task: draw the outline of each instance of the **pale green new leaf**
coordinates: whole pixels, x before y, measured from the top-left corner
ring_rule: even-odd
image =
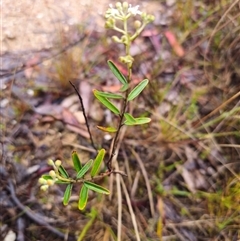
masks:
[[[130,101],[137,97],[143,90],[147,85],[149,81],[150,80],[146,79],[142,81],[129,93],[127,100]]]
[[[94,90],[93,91],[93,92],[96,98],[106,107],[111,111],[116,114],[120,114],[120,112],[116,106],[105,97],[99,95],[98,92],[100,91]]]
[[[83,185],[80,192],[78,206],[79,209],[82,210],[84,209],[87,203],[88,195],[88,189],[83,183]]]
[[[98,153],[97,157],[95,158],[91,172],[91,177],[93,177],[97,175],[99,169],[105,155],[105,149],[101,149]]]
[[[124,124],[129,126],[138,125],[146,124],[150,122],[152,120],[150,118],[144,117],[138,117],[140,118],[135,118],[135,123],[131,122],[132,121],[127,121],[127,119],[124,123]]]
[[[71,182],[70,184],[68,184],[64,194],[63,200],[63,204],[66,205],[68,204],[71,194],[73,185]]]
[[[133,126],[136,122],[135,118],[130,114],[129,113],[125,113],[124,116],[126,120],[124,123],[126,122],[131,123],[132,123]]]
[[[92,159],[88,161],[77,174],[77,179],[79,179],[83,177],[90,168],[92,166],[93,160]]]
[[[52,176],[45,174],[46,175],[42,175],[41,177],[46,180],[53,180]]]
[[[109,127],[97,126],[97,128],[105,132],[113,133],[117,132],[117,129],[114,127]]]
[[[87,188],[93,191],[104,194],[108,194],[106,195],[110,194],[110,191],[107,189],[94,183],[87,181],[85,183],[84,181],[84,186],[85,184]]]
[[[120,71],[115,65],[112,61],[108,60],[107,63],[108,61],[109,68],[110,68],[112,72],[120,82],[124,85],[128,83],[126,79],[122,73]]]
[[[63,166],[61,164],[58,168],[58,170],[61,176],[67,179],[68,177],[69,179],[69,176],[67,172]]]
[[[100,96],[112,99],[123,99],[124,97],[122,95],[111,93],[98,91],[97,94]]]
[[[73,151],[72,154],[72,161],[74,166],[74,170],[75,169],[77,173],[81,170],[82,166],[80,160],[76,151]]]

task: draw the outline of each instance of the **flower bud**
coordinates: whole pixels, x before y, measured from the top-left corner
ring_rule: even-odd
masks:
[[[44,185],[39,188],[43,191],[46,191],[48,189],[48,185]]]
[[[132,56],[128,55],[127,56],[123,56],[119,57],[119,59],[122,63],[127,64],[133,65],[132,64],[134,60]]]
[[[135,29],[137,29],[141,27],[142,23],[138,20],[136,20],[135,22],[134,20],[134,25]]]
[[[116,43],[121,43],[122,41],[116,36],[112,36],[113,41],[118,42]]]
[[[146,18],[147,14],[144,12],[142,12],[141,16],[144,20]]]
[[[53,170],[52,169],[49,173],[49,175],[53,178],[57,177],[56,176],[56,172]]]
[[[115,6],[117,7],[115,8],[122,8],[122,6],[121,2],[117,2]]]
[[[54,181],[50,179],[47,180],[47,185],[50,186],[54,185]]]
[[[47,184],[47,181],[43,178],[39,178],[39,181],[38,179],[39,184]]]
[[[61,163],[63,163],[59,160],[55,161],[56,168],[57,167],[61,166]]]
[[[156,18],[152,15],[147,15],[147,19],[149,22],[153,22],[155,19]]]
[[[126,10],[127,10],[129,6],[128,2],[123,2],[123,9]]]
[[[52,159],[49,159],[48,161],[48,165],[54,166],[54,163]]]
[[[112,29],[114,27],[115,23],[115,19],[111,18],[110,18],[106,21],[105,25],[105,29],[106,28]]]

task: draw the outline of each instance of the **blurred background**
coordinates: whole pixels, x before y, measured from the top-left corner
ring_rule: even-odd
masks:
[[[75,186],[70,203],[67,207],[62,207],[63,187],[54,185],[46,194],[39,190],[38,178],[51,169],[47,164],[48,159],[61,159],[67,170],[71,170],[71,151],[76,150],[84,163],[95,156],[95,151],[91,144],[79,100],[69,81],[75,84],[82,97],[95,144],[109,150],[113,136],[99,131],[96,126],[116,124],[117,119],[94,99],[92,89],[116,93],[120,85],[108,69],[107,60],[112,59],[123,73],[127,74],[126,67],[119,62],[118,57],[124,54],[124,47],[112,41],[111,36],[116,33],[104,28],[105,21],[104,16],[110,2],[106,0],[93,1],[77,0],[14,1],[5,0],[2,5],[0,108],[1,127],[0,170],[1,178],[0,199],[1,211],[0,232],[1,240],[7,241],[44,240],[118,240],[121,235],[121,240],[230,240],[240,240],[240,105],[240,0],[201,0],[161,0],[131,1],[132,6],[139,5],[139,9],[155,16],[154,22],[148,25],[131,47],[131,53],[135,60],[133,67],[133,83],[137,85],[144,77],[150,80],[149,86],[133,104],[133,113],[137,116],[141,115],[153,119],[149,125],[128,128],[124,136],[117,160],[121,171],[127,173],[128,177],[123,177],[120,194],[117,188],[115,175],[101,181],[101,185],[111,189],[111,197],[90,193],[89,202],[85,211],[80,212],[77,207],[79,188]],[[122,221],[120,226],[119,207],[121,207]],[[127,203],[126,195],[130,196],[131,203]]]

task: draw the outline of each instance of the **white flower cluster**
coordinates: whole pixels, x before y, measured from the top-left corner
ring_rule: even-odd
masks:
[[[138,5],[134,7],[131,6],[131,4],[129,4],[128,13],[130,13],[135,16],[138,14],[141,15],[142,13],[142,12],[138,10],[139,6],[140,5]]]
[[[140,5],[138,5],[134,7],[126,2],[125,2],[122,4],[119,2],[116,3],[116,8],[114,8],[112,4],[109,4],[109,8],[106,12],[105,17],[108,18],[112,18],[121,19],[131,16],[129,15],[133,15],[136,16],[137,14],[141,15],[142,13],[142,12],[138,10],[139,6]]]
[[[43,177],[39,178],[39,184],[41,184],[41,185],[40,189],[44,191],[46,191],[49,187],[50,186],[54,185],[54,183],[58,180],[56,172],[57,172],[57,170],[61,164],[61,161],[59,160],[55,161],[55,162],[54,164],[53,160],[49,160],[48,163],[49,165],[53,166],[54,170],[51,170],[49,173],[49,175],[47,179]]]

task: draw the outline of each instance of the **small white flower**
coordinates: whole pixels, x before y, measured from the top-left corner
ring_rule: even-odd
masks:
[[[128,13],[130,13],[134,15],[134,16],[138,14],[141,15],[142,13],[142,12],[138,10],[139,6],[140,5],[138,5],[134,7],[131,6],[131,4],[129,4]]]
[[[109,8],[110,7],[106,12],[105,18],[106,16],[106,18],[113,17],[121,15],[120,14],[119,10],[115,8],[114,9],[112,4],[109,4]]]

